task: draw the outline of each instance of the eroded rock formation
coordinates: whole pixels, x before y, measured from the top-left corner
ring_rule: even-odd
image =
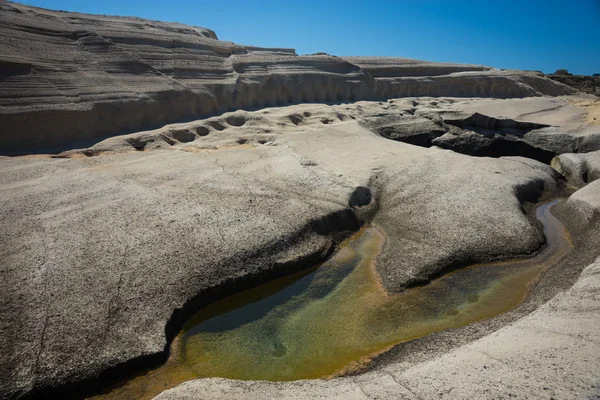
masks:
[[[509,118],[497,118],[475,112],[467,115],[454,112],[449,113],[445,110],[419,110],[415,109],[407,110],[408,115],[400,113],[384,113],[362,119],[361,124],[384,137],[394,140],[426,147],[435,146],[468,155],[489,157],[520,156],[531,158],[549,164],[554,157],[561,154],[575,152],[584,153],[600,149],[600,130],[582,134],[567,133],[563,128],[537,123],[521,121]]]
[[[3,128],[0,137],[0,149],[4,152],[65,150],[73,142],[147,129],[174,122],[218,114],[224,111],[311,102],[332,102],[408,96],[473,96],[518,97],[575,93],[573,89],[537,74],[517,71],[501,71],[474,65],[433,63],[408,59],[359,57],[342,58],[323,54],[299,56],[292,49],[260,48],[220,41],[210,29],[140,19],[87,15],[46,10],[8,2],[0,7],[0,124]]]
[[[457,265],[535,251],[543,242],[543,235],[522,212],[522,203],[535,200],[555,187],[555,175],[550,167],[531,161],[469,157],[449,151],[422,148],[388,140],[359,124],[359,120],[380,112],[401,113],[414,108],[412,99],[382,103],[362,101],[354,105],[302,105],[251,112],[240,111],[186,124],[169,126],[161,130],[109,138],[92,148],[63,155],[71,158],[19,157],[2,159],[0,220],[4,306],[0,309],[6,328],[2,336],[5,352],[1,358],[2,394],[64,394],[108,384],[94,377],[105,371],[120,371],[138,363],[158,362],[186,314],[210,300],[323,259],[339,235],[357,228],[357,221],[374,221],[390,239],[377,269],[389,291],[399,291]],[[189,141],[189,133],[204,127],[209,133]]]
[[[413,146],[402,141],[428,146],[459,128],[460,134],[487,137],[482,127],[556,153],[594,150],[599,140],[595,126],[580,130],[585,111],[555,98],[516,99],[398,98],[380,102],[358,100],[402,96],[477,96],[516,97],[569,94],[575,90],[535,74],[455,64],[438,64],[404,59],[337,57],[322,54],[299,56],[289,49],[262,49],[220,41],[209,29],[138,19],[62,13],[5,2],[0,9],[0,148],[2,153],[72,149],[50,156],[0,157],[0,346],[0,397],[87,395],[114,383],[112,378],[165,360],[169,343],[186,316],[208,302],[257,283],[320,262],[333,251],[337,242],[365,222],[375,223],[389,239],[376,265],[384,286],[392,293],[423,283],[458,266],[535,252],[544,244],[544,236],[526,212],[532,203],[555,192],[563,179],[546,164],[520,157],[472,157],[449,150]],[[578,155],[563,156],[561,173],[589,183],[561,206],[580,251],[546,273],[559,282],[505,319],[481,323],[463,339],[464,329],[424,350],[431,363],[391,359],[390,366],[356,378],[288,384],[236,383],[220,380],[193,381],[163,396],[179,398],[244,393],[254,395],[317,394],[390,398],[437,395],[443,386],[457,389],[446,397],[503,397],[518,368],[533,369],[538,379],[559,394],[563,386],[575,390],[589,384],[562,373],[567,364],[588,378],[597,366],[579,355],[597,353],[597,262],[589,268],[580,285],[550,306],[493,337],[442,357],[439,352],[480,337],[528,313],[576,280],[580,270],[597,256],[599,193],[594,154],[582,161]],[[544,332],[535,322],[540,320],[560,331],[573,327],[572,336]],[[547,370],[535,370],[546,354],[544,368],[552,369],[556,353],[562,364],[549,379]],[[572,325],[566,312],[587,299],[591,307],[578,309]],[[580,346],[575,336],[583,332],[592,339]],[[481,361],[476,354],[491,348],[494,355]],[[486,392],[490,378],[498,381],[497,391]],[[86,139],[92,143],[74,148],[72,142]],[[253,111],[236,110],[277,105],[283,106]],[[516,337],[524,347],[512,349]],[[537,384],[527,394],[541,393]]]
[[[562,154],[553,159],[551,165],[571,182],[576,185],[583,186],[600,178],[600,151],[583,154]]]

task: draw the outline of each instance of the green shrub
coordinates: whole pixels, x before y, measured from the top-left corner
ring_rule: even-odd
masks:
[[[573,74],[569,73],[567,69],[559,69],[553,74],[560,75],[571,75]]]

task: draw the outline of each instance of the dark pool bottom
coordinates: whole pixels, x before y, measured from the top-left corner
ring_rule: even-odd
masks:
[[[277,280],[229,297],[203,309],[187,322],[172,346],[170,359],[164,366],[132,380],[107,396],[121,399],[132,398],[150,398],[164,390],[190,379],[205,377],[221,377],[237,379],[283,381],[325,377],[359,365],[361,361],[395,344],[441,330],[458,327],[503,313],[513,308],[524,299],[530,286],[544,270],[562,258],[573,247],[570,238],[562,223],[550,213],[550,208],[557,200],[538,206],[536,216],[543,224],[548,246],[531,258],[476,265],[447,274],[425,286],[411,289],[395,295],[388,295],[381,288],[373,266],[383,241],[383,235],[374,227],[367,227],[347,241],[333,258],[319,267]]]

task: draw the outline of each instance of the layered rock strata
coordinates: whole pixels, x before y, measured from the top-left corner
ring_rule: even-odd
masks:
[[[382,138],[375,129],[386,125],[389,139],[413,137],[425,141],[449,131],[447,121],[476,112],[498,118],[557,126],[560,119],[581,120],[580,110],[555,99],[462,101],[455,98],[395,99],[380,103],[359,100],[421,95],[518,97],[571,94],[575,90],[535,73],[501,71],[479,66],[369,57],[298,56],[293,50],[257,48],[220,41],[209,29],[139,19],[64,13],[4,2],[0,9],[0,151],[4,153],[72,150],[54,156],[0,157],[0,347],[0,397],[36,396],[47,398],[90,394],[113,383],[112,378],[166,360],[166,347],[185,318],[202,305],[233,292],[322,261],[335,249],[335,244],[364,222],[374,222],[389,239],[378,261],[378,271],[387,290],[398,292],[462,265],[534,252],[544,244],[543,235],[524,211],[532,203],[554,191],[561,178],[547,165],[520,157],[471,157],[448,150],[422,148]],[[520,367],[528,371],[540,364],[538,354],[560,355],[561,366],[573,365],[591,381],[598,366],[578,355],[595,353],[598,340],[595,310],[596,267],[591,267],[569,303],[557,301],[539,315],[557,330],[580,326],[569,335],[551,335],[536,326],[514,355],[509,344],[533,321],[499,334],[501,348],[494,348],[494,338],[404,373],[406,365],[326,383],[273,384],[241,383],[246,393],[294,395],[294,387],[314,388],[300,394],[308,397],[319,393],[378,397],[433,396],[445,386],[468,398],[489,388],[490,378],[503,377],[489,397],[508,396],[504,377],[514,383],[512,371]],[[561,210],[586,229],[597,225],[597,180],[573,195]],[[237,383],[209,380],[189,383],[164,396],[186,396],[189,388],[210,391],[207,396],[235,395]],[[583,386],[560,372],[543,381],[559,394],[560,385]],[[557,153],[559,130],[511,132],[524,138],[541,131]],[[594,149],[594,130],[576,140],[578,149]],[[339,104],[303,104],[252,111],[222,111],[314,102]],[[472,353],[487,349],[495,352],[483,365]],[[559,269],[566,273],[583,264],[571,260]],[[555,311],[577,310],[572,320]],[[458,370],[449,368],[448,357],[460,363]],[[489,372],[481,372],[496,359],[501,360]],[[595,246],[576,243],[593,253]],[[537,383],[528,393],[541,394]],[[576,136],[565,131],[566,143]],[[576,308],[589,299],[590,308]],[[586,334],[582,345],[574,336]]]
[[[569,94],[576,90],[536,74],[517,71],[501,71],[474,65],[434,63],[407,59],[360,57],[343,58],[322,54],[300,56],[290,49],[251,47],[218,40],[214,32],[204,28],[132,18],[111,17],[52,11],[8,2],[0,6],[0,124],[0,150],[4,153],[65,150],[72,143],[160,126],[169,123],[222,113],[229,110],[258,108],[308,102],[334,102],[409,96],[473,96],[516,97]]]

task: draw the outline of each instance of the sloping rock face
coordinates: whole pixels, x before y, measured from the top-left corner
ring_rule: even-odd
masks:
[[[549,78],[580,90],[582,92],[598,96],[600,96],[600,76],[593,76],[571,75],[550,74],[546,76],[550,77]]]
[[[338,232],[357,230],[357,221],[346,204],[352,190],[337,184],[335,178],[303,166],[288,155],[279,156],[277,147],[265,146],[259,149],[234,148],[223,152],[199,152],[161,151],[75,159],[40,158],[33,162],[21,157],[2,160],[1,186],[3,195],[13,194],[0,211],[0,278],[1,304],[0,342],[4,350],[0,356],[0,398],[12,397],[93,377],[107,369],[121,363],[121,373],[157,362],[157,355],[164,349],[166,337],[172,336],[186,314],[209,302],[271,278],[319,263],[329,254]],[[102,386],[102,379],[86,383],[85,389]],[[34,181],[22,181],[21,168],[26,169]],[[36,184],[33,175],[44,176],[44,184]],[[75,396],[81,388],[73,387],[68,394]],[[50,394],[39,394],[39,398],[58,398]]]
[[[409,96],[474,96],[519,97],[576,93],[575,89],[548,79],[539,74],[514,71],[500,71],[481,66],[433,63],[405,59],[361,57],[340,58],[324,54],[299,56],[291,49],[273,49],[244,46],[218,40],[214,32],[204,28],[132,18],[109,17],[52,11],[5,2],[0,9],[0,124],[3,128],[0,138],[0,149],[3,153],[33,151],[51,151],[68,148],[68,143],[131,132],[235,109],[247,109],[307,102],[329,102]]]
[[[389,291],[399,291],[458,264],[533,252],[543,244],[543,236],[522,211],[523,203],[555,190],[555,175],[549,166],[517,159],[475,158],[440,149],[427,149],[385,139],[360,125],[359,119],[383,112],[405,113],[414,107],[409,99],[386,103],[361,102],[351,105],[300,105],[250,112],[239,111],[158,131],[109,138],[96,146],[97,156],[74,153],[68,158],[36,157],[0,157],[0,317],[0,398],[34,394],[39,398],[62,398],[66,395],[80,395],[111,384],[107,378],[160,363],[166,357],[165,348],[187,316],[211,300],[324,260],[340,236],[358,228],[359,221],[374,221],[389,239],[379,262],[378,272]],[[188,141],[191,130],[204,132]],[[144,151],[132,150],[130,142],[142,147]]]

